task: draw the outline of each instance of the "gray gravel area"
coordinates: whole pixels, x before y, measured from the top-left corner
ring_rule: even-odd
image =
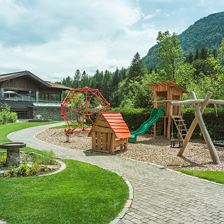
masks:
[[[170,143],[167,139],[163,137],[159,137],[153,138],[148,135],[138,136],[138,142],[134,144],[128,143],[128,151],[117,154],[119,156],[132,159],[146,162],[153,163],[171,168],[183,167],[189,169],[217,170],[224,170],[224,150],[220,147],[216,147],[218,151],[219,156],[221,160],[221,164],[217,165],[213,164],[208,150],[205,144],[201,141],[190,142],[188,147],[185,152],[183,157],[178,157],[177,154],[179,150],[178,148],[171,148]],[[91,139],[86,133],[74,135],[70,138],[71,142],[67,144],[65,135],[63,129],[52,128],[37,135],[37,138],[50,143],[76,150],[91,150]]]

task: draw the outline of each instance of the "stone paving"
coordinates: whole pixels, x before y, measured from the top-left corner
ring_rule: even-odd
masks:
[[[205,224],[214,223],[224,223],[224,186],[179,173],[156,166],[137,161],[130,160],[110,155],[85,152],[78,150],[74,150],[53,145],[42,141],[35,138],[34,135],[49,128],[60,124],[55,124],[51,125],[35,127],[12,133],[8,136],[11,140],[18,141],[23,141],[30,147],[43,150],[53,150],[58,156],[62,158],[78,160],[94,164],[99,166],[116,172],[128,179],[131,183],[134,189],[134,199],[130,208],[126,214],[119,222],[119,224],[129,224],[156,223],[160,224],[165,223],[184,223],[188,224],[201,223]]]

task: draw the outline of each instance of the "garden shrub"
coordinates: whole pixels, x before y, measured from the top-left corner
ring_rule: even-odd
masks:
[[[48,151],[50,152],[46,151],[45,150],[44,155],[38,154],[34,153],[36,154],[33,154],[33,162],[37,164],[50,165],[55,165],[56,163],[55,159],[55,155],[54,152],[50,151]]]
[[[26,176],[35,175],[37,174],[39,170],[37,170],[33,163],[32,167],[31,165],[30,167],[27,163],[23,163],[21,164],[17,167],[11,167],[9,170],[5,171],[4,176],[7,177],[13,177]]]
[[[2,105],[0,107],[0,124],[15,123],[17,119],[17,114],[14,112],[12,112],[10,106],[9,106],[6,104]]]
[[[137,129],[150,115],[150,111],[149,109],[139,108],[114,108],[110,111],[116,111],[121,113],[125,121],[130,129],[133,130]]]

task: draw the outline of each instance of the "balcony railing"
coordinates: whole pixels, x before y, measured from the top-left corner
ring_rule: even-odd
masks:
[[[8,97],[0,97],[0,101],[13,101],[22,102],[20,101],[25,102],[41,103],[44,104],[42,103],[51,104],[61,104],[61,101],[57,100],[53,100],[49,99],[50,100],[43,99],[39,99],[37,100],[36,98],[29,96],[12,96]]]

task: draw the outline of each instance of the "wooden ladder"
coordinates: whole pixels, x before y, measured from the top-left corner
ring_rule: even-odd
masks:
[[[187,132],[188,130],[184,121],[185,121],[182,116],[172,116],[172,118],[178,132],[178,138],[182,146],[185,137],[187,134]]]

